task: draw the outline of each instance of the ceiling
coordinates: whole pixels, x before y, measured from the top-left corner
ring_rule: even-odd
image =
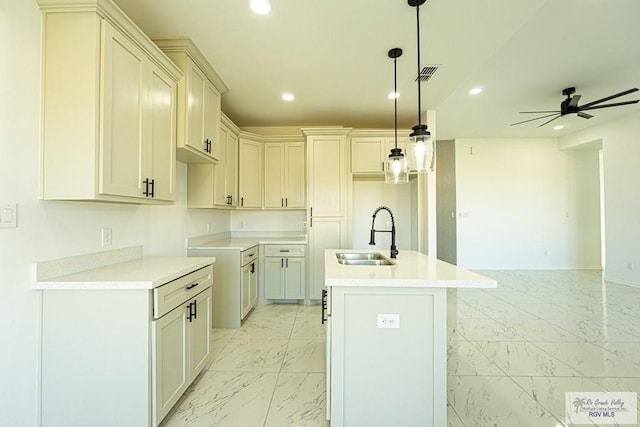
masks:
[[[277,126],[341,126],[359,128],[393,128],[393,102],[386,97],[393,89],[393,62],[387,55],[389,48],[400,47],[405,53],[398,59],[399,127],[409,128],[417,123],[417,82],[416,10],[404,0],[271,0],[272,13],[261,17],[250,12],[247,0],[114,0],[150,37],[190,36],[230,89],[222,97],[222,110],[240,127]],[[570,115],[552,122],[566,127],[554,132],[553,126],[535,127],[545,120],[514,126],[509,124],[537,116],[517,114],[521,111],[558,110],[564,87],[576,86],[582,104],[640,85],[640,0],[428,0],[420,9],[421,43],[421,65],[436,64],[441,67],[429,81],[422,84],[422,109],[437,111],[437,139],[468,137],[556,137],[607,121],[616,117],[640,111],[640,104],[592,111],[595,117],[589,120]],[[296,100],[286,103],[280,98],[283,92],[293,92]],[[479,85],[484,90],[480,95],[470,96],[468,90]],[[638,99],[640,95],[632,94],[615,101]]]

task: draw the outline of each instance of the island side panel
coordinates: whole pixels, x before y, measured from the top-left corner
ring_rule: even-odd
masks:
[[[446,289],[376,287],[332,287],[332,329],[331,416],[332,426],[349,425],[411,425],[434,426],[446,425]],[[399,314],[399,328],[378,328],[378,314]]]

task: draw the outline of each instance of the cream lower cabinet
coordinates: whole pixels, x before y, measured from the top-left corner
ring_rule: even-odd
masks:
[[[265,245],[263,250],[265,251],[264,258],[264,279],[265,299],[280,300],[301,300],[305,298],[306,271],[306,245]]]
[[[264,208],[289,208],[300,209],[305,207],[305,149],[304,142],[290,142],[286,143],[266,143],[264,147]]]
[[[241,311],[241,318],[244,319],[251,310],[257,304],[258,292],[258,277],[257,264],[258,260],[257,259],[252,262],[243,266],[241,274],[241,300],[242,304]]]
[[[122,278],[123,270],[116,266],[113,289],[92,289],[96,283],[85,284],[78,282],[78,289],[61,289],[43,290],[41,296],[41,319],[39,366],[40,419],[43,426],[157,426],[191,383],[211,360],[210,343],[213,266],[209,265],[192,271],[185,275],[182,270],[174,274],[183,276],[152,289],[130,289],[127,281],[118,287],[118,278]]]
[[[138,203],[170,202],[174,199],[175,183],[176,83],[181,76],[180,70],[136,28],[126,24],[129,34],[118,29],[118,23],[127,19],[119,10],[110,10],[110,15],[90,1],[80,9],[66,6],[63,13],[54,2],[39,2],[43,14],[43,57],[41,169],[41,198],[63,200],[93,200]]]

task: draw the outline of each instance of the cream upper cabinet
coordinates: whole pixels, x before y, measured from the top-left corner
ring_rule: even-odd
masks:
[[[241,136],[239,142],[239,169],[238,173],[239,187],[239,207],[252,208],[262,208],[262,143],[258,141]]]
[[[351,151],[351,172],[354,174],[381,174],[385,172],[385,163],[388,158],[391,149],[395,147],[395,138],[392,132],[384,131],[384,135],[380,135],[379,131],[377,136],[364,136],[352,135],[350,139]],[[398,135],[398,148],[402,149],[405,154],[405,142],[407,138],[407,132],[403,131],[401,135]]]
[[[308,192],[307,190],[308,204],[311,216],[346,216],[347,203],[346,198],[346,177],[347,173],[346,158],[346,137],[342,135],[315,135],[307,137]]]
[[[154,203],[172,201],[174,197],[175,177],[175,118],[176,84],[182,73],[119,9],[106,2],[95,0],[76,8],[62,2],[43,1],[39,3],[43,15],[42,70],[41,198],[63,200],[94,200],[133,203]]]
[[[185,76],[178,82],[177,143],[177,160],[187,163],[216,163],[219,159],[220,151],[222,143],[219,139],[219,132],[221,112],[221,94],[226,91],[227,87],[199,50],[189,38],[175,38],[173,39],[158,39],[154,41],[162,50],[183,72]]]
[[[304,142],[290,142],[286,143],[266,143],[264,147],[264,208],[294,208],[301,209],[305,207],[305,151]]]

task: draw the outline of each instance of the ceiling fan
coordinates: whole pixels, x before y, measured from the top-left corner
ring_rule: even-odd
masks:
[[[638,91],[638,88],[634,88],[609,96],[600,99],[583,105],[578,105],[581,95],[572,96],[575,92],[575,87],[570,87],[563,90],[561,93],[567,97],[560,105],[560,110],[552,111],[528,111],[520,112],[520,114],[529,114],[552,113],[537,118],[526,120],[511,124],[511,126],[551,117],[553,117],[537,127],[544,126],[554,120],[565,115],[574,113],[583,118],[588,119],[592,118],[592,115],[584,112],[584,111],[596,109],[613,107],[631,104],[638,103],[640,100],[636,100],[599,105],[598,104]]]

